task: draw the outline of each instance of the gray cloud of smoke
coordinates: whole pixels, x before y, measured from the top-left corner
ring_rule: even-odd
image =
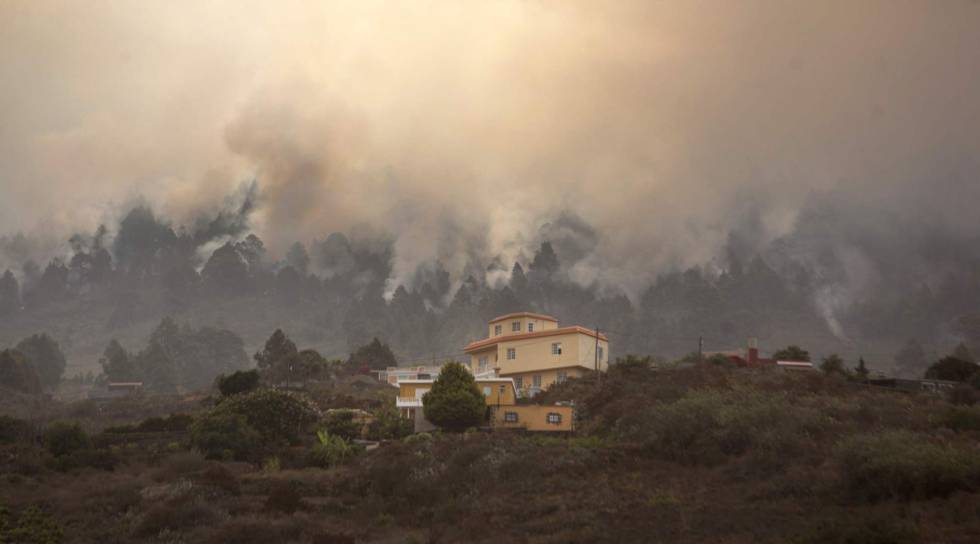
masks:
[[[842,195],[897,214],[943,213],[951,230],[978,233],[980,121],[980,4],[969,1],[776,2],[643,2],[98,2],[5,2],[0,10],[0,231],[57,236],[79,227],[88,231],[134,198],[144,198],[187,225],[245,179],[258,178],[262,194],[251,225],[274,252],[358,224],[373,224],[395,235],[395,278],[408,280],[422,262],[438,257],[457,279],[477,262],[520,259],[546,229],[584,233],[588,246],[569,272],[576,281],[619,286],[634,293],[659,269],[711,261],[749,210],[758,217],[758,245],[791,232],[803,203],[814,194]]]

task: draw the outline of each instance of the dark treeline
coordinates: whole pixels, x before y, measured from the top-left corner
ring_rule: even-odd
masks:
[[[8,334],[22,336],[42,330],[52,331],[76,366],[93,366],[111,338],[129,337],[130,342],[141,342],[164,316],[233,331],[252,349],[274,329],[283,327],[296,339],[331,358],[340,358],[377,337],[392,347],[401,365],[457,357],[463,344],[485,335],[485,321],[500,314],[527,309],[556,315],[563,323],[601,328],[611,336],[614,351],[674,357],[696,350],[701,336],[707,350],[742,347],[750,336],[759,338],[764,351],[795,342],[819,353],[838,352],[856,360],[862,353],[874,369],[890,370],[898,357],[921,349],[921,364],[909,364],[909,374],[920,374],[930,358],[960,341],[980,353],[980,316],[971,301],[980,300],[980,260],[972,253],[953,255],[930,246],[937,269],[926,278],[888,269],[886,260],[874,284],[856,289],[848,263],[831,245],[821,246],[829,222],[818,206],[803,214],[794,233],[760,245],[749,228],[732,230],[722,259],[649,277],[648,287],[632,298],[603,284],[582,285],[569,279],[568,269],[582,258],[583,246],[595,247],[599,236],[575,216],[561,215],[574,229],[551,223],[522,262],[472,263],[467,276],[454,279],[438,260],[422,263],[407,285],[393,285],[394,239],[381,235],[333,233],[307,244],[295,242],[280,260],[271,258],[262,240],[246,228],[254,197],[252,186],[235,205],[189,227],[175,227],[146,206],[133,207],[113,229],[102,228],[70,238],[70,256],[39,263],[29,260],[0,274],[0,317]],[[868,256],[894,253],[894,248],[879,251],[873,238],[847,235]],[[915,245],[928,242],[909,240],[908,255],[929,255]]]

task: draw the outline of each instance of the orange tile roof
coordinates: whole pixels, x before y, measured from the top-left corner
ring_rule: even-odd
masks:
[[[542,314],[538,314],[529,312],[516,312],[499,316],[490,321],[489,324],[492,324],[501,321],[518,317],[527,317],[549,321],[558,323],[558,320],[554,317]]]
[[[473,342],[464,347],[464,352],[469,352],[488,347],[503,341],[523,340],[525,339],[561,335],[573,333],[580,333],[595,338],[596,334],[595,331],[579,326],[569,326],[560,328],[535,332],[512,335],[504,335]],[[599,339],[608,341],[608,338],[600,332]]]

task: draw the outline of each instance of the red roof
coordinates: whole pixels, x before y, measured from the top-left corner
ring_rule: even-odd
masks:
[[[540,331],[536,332],[511,335],[504,335],[473,342],[464,347],[464,353],[491,346],[503,341],[521,340],[525,339],[561,335],[573,333],[580,333],[595,338],[596,334],[595,331],[579,326],[569,326],[560,328]],[[609,340],[604,334],[600,333],[598,338],[605,341]]]

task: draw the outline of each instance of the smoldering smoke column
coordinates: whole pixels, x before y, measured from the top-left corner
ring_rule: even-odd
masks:
[[[980,7],[975,2],[747,3],[554,2],[472,3],[303,2],[136,5],[118,2],[75,6],[27,1],[0,6],[0,165],[0,232],[92,229],[122,203],[141,196],[186,223],[244,179],[258,178],[263,194],[252,225],[275,253],[291,244],[364,223],[396,235],[396,277],[407,282],[419,264],[439,257],[458,279],[473,262],[514,261],[541,236],[541,226],[568,210],[597,232],[594,245],[573,264],[576,282],[614,285],[635,293],[659,270],[713,261],[749,214],[759,219],[758,246],[794,230],[800,209],[814,194],[857,203],[855,213],[886,209],[885,216],[946,217],[941,228],[967,234],[980,232],[980,219],[971,209],[980,199],[975,153],[980,140],[980,75],[966,51],[980,51]]]

